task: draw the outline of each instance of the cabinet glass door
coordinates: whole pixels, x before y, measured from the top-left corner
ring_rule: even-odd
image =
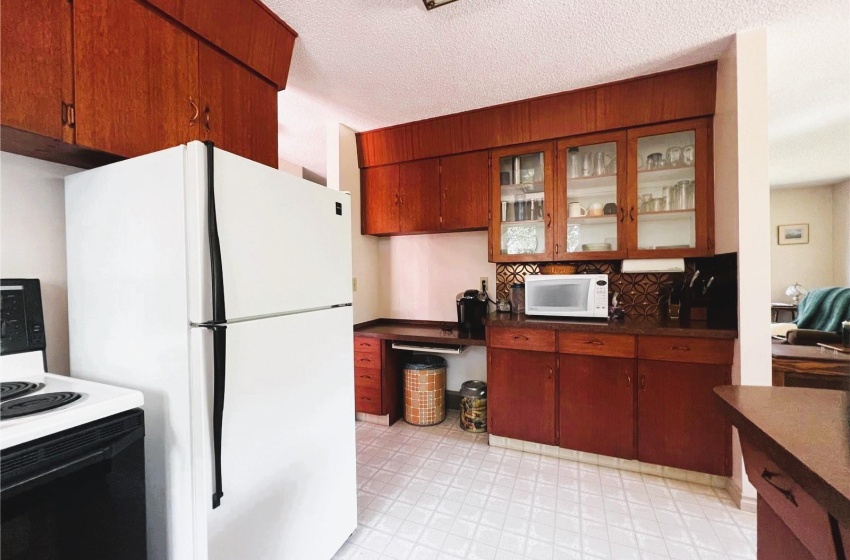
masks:
[[[558,258],[566,260],[580,260],[584,258],[615,258],[615,254],[625,250],[625,244],[622,239],[625,212],[623,208],[621,183],[625,174],[623,142],[625,134],[607,134],[573,140],[566,140],[559,143],[559,201],[558,225],[555,250]]]
[[[704,185],[697,185],[696,160],[696,130],[684,130],[662,134],[639,137],[637,141],[637,189],[631,216],[637,223],[636,245],[638,250],[684,250],[697,248],[697,188]]]
[[[541,145],[532,146],[526,151],[512,153],[502,150],[493,152],[494,182],[498,186],[495,190],[493,214],[494,221],[498,221],[498,226],[493,233],[497,237],[492,239],[494,260],[505,262],[532,260],[549,255],[549,235],[551,223],[551,212],[549,195],[551,178],[551,143],[548,149],[538,149]]]

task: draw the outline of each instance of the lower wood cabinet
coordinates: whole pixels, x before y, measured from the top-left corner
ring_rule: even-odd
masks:
[[[732,474],[728,472],[728,449],[731,444],[731,431],[715,402],[712,391],[714,387],[729,384],[730,368],[723,365],[638,360],[639,385],[638,396],[638,460],[645,462],[718,475]]]
[[[609,456],[630,459],[635,458],[635,397],[636,365],[633,359],[575,355],[560,355],[559,392],[560,403],[559,418],[560,434],[559,443],[561,447]]]
[[[551,353],[497,348],[488,348],[488,423],[490,434],[549,445],[556,445],[557,376],[555,355]]]
[[[377,415],[388,415],[390,425],[403,416],[403,382],[400,367],[404,354],[388,348],[385,341],[374,337],[354,336],[355,412]]]

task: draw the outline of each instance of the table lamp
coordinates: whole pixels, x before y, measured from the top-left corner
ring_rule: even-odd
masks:
[[[806,294],[808,291],[797,282],[795,284],[788,286],[784,295],[791,296],[793,301],[794,305],[799,305],[800,297]]]

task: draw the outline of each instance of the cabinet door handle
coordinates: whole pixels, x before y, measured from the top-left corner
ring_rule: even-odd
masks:
[[[551,380],[553,379],[553,367],[550,365],[548,368],[548,379]]]
[[[604,343],[598,340],[589,340],[584,342],[586,343],[584,344],[588,344],[600,346],[604,344]]]
[[[768,484],[774,488],[796,507],[798,507],[798,504],[793,494],[792,490],[782,488],[771,480],[775,477],[781,477],[780,473],[772,472],[765,468],[762,473],[761,476]]]
[[[210,118],[210,107],[207,105],[204,110],[204,125],[207,131],[211,131]]]
[[[513,341],[520,341],[518,340],[528,341],[528,337],[527,337],[523,335],[514,335],[513,339],[515,340]]]
[[[559,252],[559,244],[556,243],[555,248],[555,253],[558,254]]]
[[[546,227],[549,228],[551,224],[551,215],[552,214],[548,213],[546,215]]]
[[[622,223],[624,222],[626,216],[626,212],[624,207],[621,206],[619,210],[621,215],[619,222]]]
[[[687,346],[674,346],[670,348],[672,349],[670,350],[677,351],[690,351],[690,348]]]
[[[443,192],[443,196],[444,200],[447,200],[447,187],[444,187]]]
[[[635,221],[634,214],[634,206],[632,206],[629,213],[630,221],[633,222]]]
[[[631,385],[631,376],[627,374],[626,376],[627,382],[626,387],[630,387]]]
[[[646,380],[645,375],[641,375],[640,378],[640,386],[641,390],[645,391],[646,389]]]
[[[397,207],[400,203],[399,195],[397,192],[395,195],[395,201],[394,203]]]
[[[199,108],[197,104],[196,104],[193,99],[191,95],[189,98],[189,103],[194,112],[192,116],[189,121],[189,126],[191,127],[195,126],[199,115]]]

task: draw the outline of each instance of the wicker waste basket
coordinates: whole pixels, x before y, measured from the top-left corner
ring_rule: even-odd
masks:
[[[444,420],[446,415],[445,400],[446,378],[446,361],[443,357],[428,355],[414,355],[404,368],[404,394],[405,398],[404,419],[411,424],[421,426],[426,426],[438,424]]]
[[[468,432],[481,433],[487,431],[486,420],[487,413],[486,382],[474,380],[462,383],[460,391],[460,407],[459,424],[462,429]]]

